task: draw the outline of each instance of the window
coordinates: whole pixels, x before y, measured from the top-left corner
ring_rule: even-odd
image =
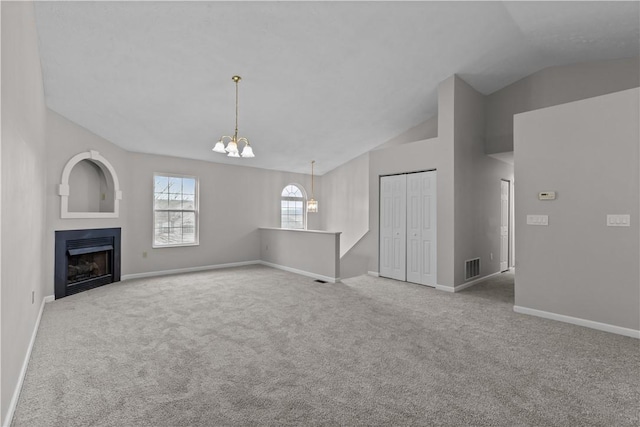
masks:
[[[301,188],[293,184],[288,184],[283,190],[281,194],[281,228],[302,229],[306,229],[305,200],[306,198]]]
[[[196,177],[164,174],[154,174],[154,234],[153,247],[198,245],[198,182]]]

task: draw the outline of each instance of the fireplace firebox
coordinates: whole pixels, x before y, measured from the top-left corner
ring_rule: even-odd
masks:
[[[110,283],[120,281],[120,262],[121,228],[104,228],[102,229],[70,230],[56,231],[55,244],[55,298],[57,299]]]

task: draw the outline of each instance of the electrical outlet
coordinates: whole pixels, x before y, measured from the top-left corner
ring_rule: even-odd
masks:
[[[142,257],[145,258],[147,258],[147,251],[143,251],[142,253]]]
[[[32,299],[32,304],[34,304],[35,300],[35,291],[32,291],[32,295],[31,293]]]

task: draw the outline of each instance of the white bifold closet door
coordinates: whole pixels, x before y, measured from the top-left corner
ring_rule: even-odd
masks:
[[[402,281],[406,280],[406,175],[383,176],[381,180],[380,209],[380,275]]]
[[[424,285],[436,286],[436,280],[436,171],[381,177],[380,239],[380,275],[382,276]]]

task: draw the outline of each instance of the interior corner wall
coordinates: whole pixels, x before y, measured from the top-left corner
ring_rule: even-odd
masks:
[[[322,216],[322,224],[321,229],[327,231],[341,231],[340,244],[340,258],[345,255],[369,230],[369,154],[365,153],[321,176],[322,192],[319,199]]]
[[[402,144],[397,146],[370,152],[369,183],[369,233],[364,241],[366,242],[369,262],[368,269],[375,272],[379,271],[378,247],[379,243],[379,184],[380,176],[437,169],[437,285],[452,287],[454,283],[453,273],[454,251],[454,205],[453,132],[454,78],[450,77],[438,86],[438,137],[416,142]]]
[[[43,299],[47,295],[43,282],[43,244],[45,229],[45,131],[46,111],[34,13],[33,2],[1,2],[2,103],[1,190],[1,265],[0,292],[1,296],[0,319],[0,422],[7,426],[11,402],[20,380],[20,375],[35,327]]]
[[[123,235],[123,252],[127,248],[126,259],[123,258],[123,274],[135,274],[260,260],[260,240],[259,227],[280,227],[280,199],[282,190],[289,183],[301,184],[310,195],[310,175],[300,174],[148,154],[128,153],[130,164],[135,164],[130,173],[130,185],[126,190],[136,196],[129,199],[125,208],[128,212],[128,232]],[[199,246],[152,248],[153,232],[153,173],[166,173],[192,175],[199,179]],[[309,214],[308,221],[313,220],[320,222],[319,214]],[[322,187],[317,185],[317,194],[321,193]]]
[[[516,248],[518,256],[515,280],[515,302],[517,306],[640,331],[640,273],[637,266],[640,256],[639,227],[640,181],[639,106],[640,90],[633,89],[520,114],[515,117],[515,178],[517,183],[516,202]],[[607,227],[607,214],[630,214],[631,227]],[[548,226],[526,225],[526,215],[548,215]],[[539,191],[557,191],[556,201],[540,201],[536,197]]]
[[[465,260],[480,258],[480,278],[500,271],[501,179],[513,181],[513,166],[485,155],[484,150],[485,118],[485,97],[457,76],[455,82],[454,120],[455,208],[455,242],[454,281],[456,286],[465,283]]]
[[[640,86],[640,57],[633,58],[592,62],[545,68],[487,96],[486,135],[486,144],[485,149],[488,154],[513,151],[513,115],[520,113],[624,90]]]
[[[47,160],[46,165],[47,183],[45,195],[47,210],[47,226],[45,242],[45,282],[48,295],[54,295],[54,263],[55,231],[60,230],[90,229],[99,228],[121,228],[123,237],[122,248],[122,272],[127,264],[128,249],[124,244],[124,237],[128,232],[127,221],[128,212],[127,207],[135,197],[130,190],[129,165],[128,152],[51,110],[47,109],[46,139],[47,143],[46,152]],[[119,218],[81,219],[61,218],[61,198],[58,193],[58,186],[61,182],[63,169],[69,160],[75,155],[90,150],[98,151],[113,167],[118,177],[123,198],[120,202]]]

